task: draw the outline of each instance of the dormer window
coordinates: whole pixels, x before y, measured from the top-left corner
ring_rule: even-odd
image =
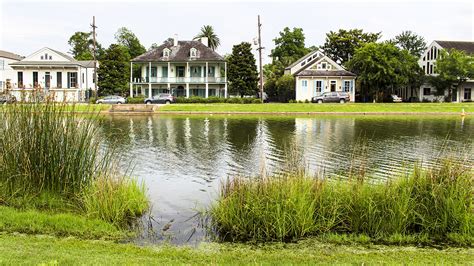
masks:
[[[167,48],[166,47],[163,51],[163,57],[169,57],[170,53],[170,50]]]
[[[326,63],[324,61],[322,64],[322,69],[326,69]]]
[[[195,48],[191,48],[190,51],[190,57],[192,58],[196,58],[197,56],[197,49]]]

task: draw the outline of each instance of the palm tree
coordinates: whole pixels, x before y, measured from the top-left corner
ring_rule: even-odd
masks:
[[[200,33],[194,37],[194,40],[197,40],[203,37],[207,37],[208,39],[208,46],[213,50],[215,50],[220,44],[220,40],[218,36],[214,33],[214,30],[212,26],[208,25],[204,25],[201,29]]]

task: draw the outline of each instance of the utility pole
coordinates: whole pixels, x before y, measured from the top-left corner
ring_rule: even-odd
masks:
[[[260,22],[260,15],[258,15],[258,46],[257,50],[259,51],[259,68],[260,86],[260,97],[262,102],[264,101],[263,92],[263,76],[262,57],[262,49],[264,49],[261,45],[261,28],[262,24]]]
[[[95,16],[93,16],[93,21],[91,25],[93,32],[93,51],[94,69],[94,92],[96,97],[97,95],[97,69],[96,50],[96,30],[97,26],[95,24]]]

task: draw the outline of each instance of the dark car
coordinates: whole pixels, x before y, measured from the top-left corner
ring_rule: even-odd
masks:
[[[331,103],[329,102],[335,103],[339,102],[340,103],[350,102],[350,97],[349,93],[345,92],[326,92],[319,96],[315,96],[310,100],[314,103]]]
[[[14,96],[6,95],[0,95],[0,104],[3,104],[12,103],[16,102],[16,98]]]
[[[173,95],[169,94],[159,94],[150,98],[146,98],[144,101],[145,104],[169,104],[177,102],[176,101],[176,99]]]

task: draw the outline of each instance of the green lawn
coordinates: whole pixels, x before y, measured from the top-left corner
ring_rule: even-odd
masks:
[[[335,104],[315,104],[307,103],[305,104],[273,103],[267,104],[173,104],[160,107],[157,112],[213,112],[222,113],[243,112],[268,113],[272,112],[281,113],[297,113],[320,112],[373,113],[402,113],[406,112],[415,113],[447,113],[445,112],[461,113],[463,109],[467,112],[474,113],[474,103],[357,103]]]
[[[16,265],[21,264],[62,264],[66,265],[73,264],[105,264],[109,265],[124,264],[152,265],[167,264],[326,264],[459,264],[474,264],[474,250],[466,248],[451,248],[445,249],[383,246],[367,245],[369,246],[324,244],[316,241],[307,240],[296,244],[274,244],[258,245],[204,243],[196,247],[180,247],[164,245],[149,247],[141,247],[130,244],[119,244],[111,242],[98,240],[81,240],[70,238],[58,238],[43,236],[36,236],[0,234],[0,264]]]

